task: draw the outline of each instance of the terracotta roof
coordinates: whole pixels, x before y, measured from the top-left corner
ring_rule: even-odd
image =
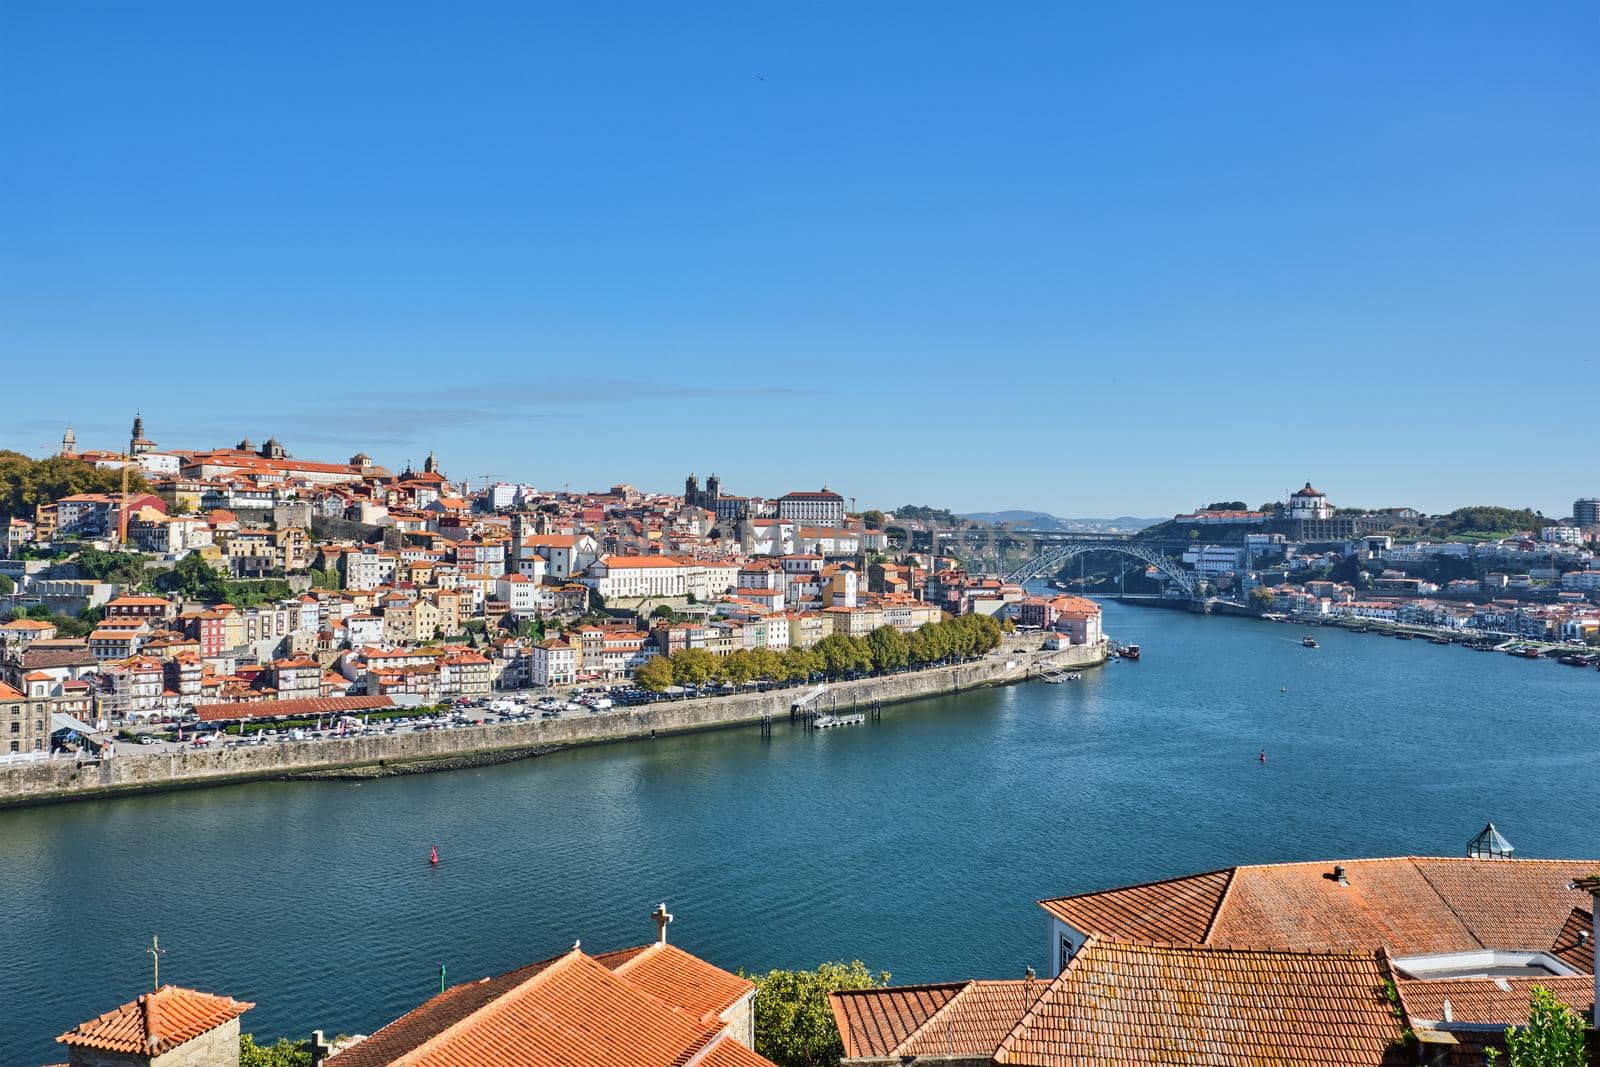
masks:
[[[1572,909],[1588,904],[1588,896],[1570,886],[1575,877],[1596,865],[1593,861],[1401,857],[1342,861],[1348,885],[1333,879],[1334,861],[1247,866],[1096,893],[1041,901],[1046,911],[1079,930],[1131,940],[1162,940],[1245,947],[1369,951],[1382,946],[1399,956],[1482,948],[1547,949],[1553,946],[1571,918]]]
[[[1235,870],[1227,869],[1161,881],[1039,902],[1046,911],[1081,931],[1106,934],[1130,940],[1147,940],[1192,943],[1202,943]]]
[[[1022,1017],[1048,988],[1049,982],[1034,980],[973,981],[894,1051],[899,1056],[990,1056],[1013,1031]]]
[[[1593,923],[1591,913],[1580,908],[1574,908],[1550,949],[1551,953],[1576,970],[1586,974],[1594,973]]]
[[[1398,1064],[1407,1062],[1402,1026],[1382,992],[1389,973],[1378,954],[1315,953],[1137,944],[1091,938],[995,1050],[995,1063],[1048,1067],[1143,1066],[1153,1063],[1226,1064]]]
[[[754,985],[745,979],[716,967],[670,944],[654,943],[625,961],[606,965],[667,1003],[680,1007],[701,1019],[714,1018],[754,990]]]
[[[1534,987],[1542,985],[1576,1013],[1589,1016],[1596,1000],[1594,981],[1590,975],[1554,977],[1474,978],[1419,980],[1397,978],[1395,982],[1409,1020],[1437,1023],[1444,1021],[1444,1001],[1449,1000],[1453,1022],[1465,1024],[1490,1024],[1500,1027],[1526,1024],[1529,1020],[1531,995]]]
[[[941,1008],[955,998],[969,983],[954,983],[843,991],[830,994],[829,1001],[843,1044],[846,1058],[886,1057]]]
[[[167,985],[72,1029],[55,1040],[71,1046],[108,1052],[153,1056],[161,1054],[235,1018],[254,1007],[252,1003]]]
[[[334,714],[386,709],[393,706],[393,700],[383,696],[359,696],[355,697],[325,697],[282,700],[205,704],[194,705],[193,711],[203,722],[227,721],[251,718],[276,718],[312,714]]]
[[[650,944],[590,957],[577,950],[500,975],[451,987],[328,1061],[328,1067],[382,1067],[389,1064],[446,1065],[494,1064],[498,1067],[622,1064],[679,1064],[715,1040],[723,1025],[713,1017],[754,988],[749,983],[674,947]],[[772,1067],[768,1061],[745,1048],[722,1049],[723,1039],[698,1063],[730,1067]],[[536,982],[545,972],[563,972]]]
[[[773,1063],[737,1041],[730,1038],[723,1038],[715,1043],[704,1057],[696,1061],[695,1067],[773,1067]]]
[[[448,990],[361,1043],[327,1061],[329,1067],[378,1067],[381,1063],[414,1067],[615,1067],[680,1067],[720,1038],[722,1025],[701,1023],[576,949],[564,956],[494,979]],[[724,1066],[770,1067],[753,1053],[739,1061],[725,1052]]]

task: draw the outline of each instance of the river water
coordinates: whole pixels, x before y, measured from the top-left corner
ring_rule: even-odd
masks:
[[[674,941],[727,968],[762,969],[857,957],[903,981],[1020,976],[1030,963],[1045,974],[1049,948],[1036,898],[1248,862],[1416,853],[1456,855],[1489,818],[1528,856],[1600,854],[1592,798],[1600,777],[1600,672],[1321,628],[1317,651],[1300,647],[1301,628],[1107,604],[1107,632],[1145,647],[1141,663],[1116,662],[1073,683],[1021,685],[889,707],[878,724],[816,733],[738,730],[568,752],[496,768],[359,783],[270,783],[0,812],[0,1065],[59,1061],[53,1036],[148,987],[151,934],[161,936],[161,979],[257,1002],[242,1023],[260,1035],[369,1032],[437,991],[441,964],[452,982],[499,972],[570,948],[609,949],[653,937],[652,907],[668,902]],[[426,851],[437,842],[443,862],[430,869]]]

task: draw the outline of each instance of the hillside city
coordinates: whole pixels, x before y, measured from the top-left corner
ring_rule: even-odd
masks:
[[[717,476],[687,478],[682,495],[645,492],[622,483],[598,492],[541,491],[530,484],[452,482],[431,453],[419,470],[389,471],[359,452],[342,463],[297,459],[275,439],[200,450],[159,448],[136,418],[125,450],[79,449],[69,428],[55,458],[9,457],[11,499],[0,571],[7,620],[0,624],[0,718],[8,724],[0,756],[103,755],[123,741],[196,747],[281,726],[343,734],[398,716],[413,730],[460,726],[448,719],[411,723],[405,710],[449,704],[485,708],[470,719],[590,713],[632,703],[905,669],[995,647],[1004,633],[1044,635],[1046,648],[1102,644],[1099,604],[1078,595],[1031,593],[966,549],[974,523],[926,508],[857,512],[827,486],[766,497],[725,493]],[[1600,501],[1580,498],[1566,519],[1483,507],[1431,518],[1410,509],[1341,510],[1308,483],[1277,506],[1222,502],[1121,537],[1182,546],[1165,565],[1135,568],[1134,587],[1180,596],[1170,577],[1179,565],[1199,597],[1263,615],[1427,631],[1538,656],[1538,643],[1567,647],[1564,662],[1594,663],[1582,646],[1600,643],[1600,571],[1594,564]],[[1014,523],[983,528],[1006,552],[1028,536]],[[1086,589],[1127,591],[1126,566],[1112,589],[1107,571]],[[996,622],[993,632],[951,627],[962,617]],[[493,699],[514,692],[540,699],[532,706]],[[959,532],[952,538],[935,533],[947,518]]]

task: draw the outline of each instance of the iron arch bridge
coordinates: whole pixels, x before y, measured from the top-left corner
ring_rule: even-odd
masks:
[[[1008,583],[1019,584],[1031,578],[1054,572],[1070,559],[1089,552],[1113,552],[1136,559],[1155,568],[1192,598],[1196,595],[1196,586],[1192,575],[1171,561],[1159,546],[1143,542],[1118,539],[1093,540],[1083,539],[1048,546],[1024,564],[1006,573],[1003,579]]]

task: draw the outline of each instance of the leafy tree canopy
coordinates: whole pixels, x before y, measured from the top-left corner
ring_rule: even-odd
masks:
[[[849,962],[825,962],[814,970],[772,970],[763,975],[744,975],[758,987],[755,1003],[755,1029],[756,1051],[781,1067],[836,1067],[843,1054],[843,1045],[827,999],[830,993],[845,990],[882,987],[890,980],[889,972],[872,973],[860,960]]]
[[[1586,1026],[1583,1018],[1559,1000],[1545,986],[1535,986],[1531,995],[1529,1023],[1523,1029],[1509,1028],[1506,1032],[1507,1053],[1510,1067],[1587,1067]],[[1489,1050],[1488,1061],[1492,1066],[1500,1062],[1499,1050]]]
[[[301,1044],[293,1043],[282,1037],[274,1045],[257,1045],[251,1033],[240,1035],[239,1067],[311,1067],[312,1057],[310,1050]]]
[[[0,449],[0,514],[10,517],[32,518],[34,508],[77,493],[121,493],[121,469],[97,469],[79,460],[60,456],[37,460],[15,451]],[[149,485],[138,471],[129,471],[129,492],[148,492]]]

